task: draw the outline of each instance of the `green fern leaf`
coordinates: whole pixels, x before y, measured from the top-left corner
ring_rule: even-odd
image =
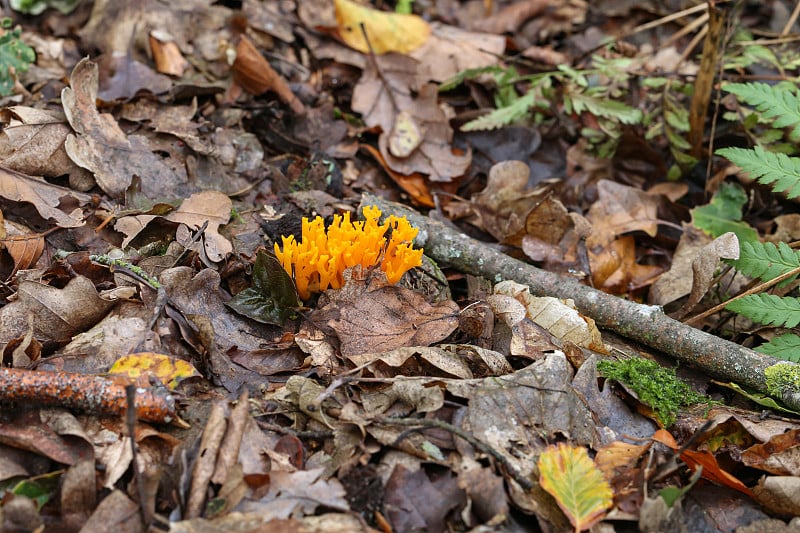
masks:
[[[496,109],[489,113],[467,123],[461,127],[461,131],[472,131],[491,130],[499,128],[512,123],[527,116],[529,109],[534,105],[535,91],[531,91],[508,106]]]
[[[754,107],[760,112],[762,117],[768,119],[774,119],[773,125],[778,128],[793,127],[790,137],[794,139],[800,139],[800,99],[795,90],[788,90],[784,87],[769,85],[765,83],[731,83],[724,86],[725,90],[736,95],[741,100]]]
[[[725,261],[736,267],[738,271],[752,278],[758,278],[764,281],[769,281],[792,270],[800,267],[800,254],[783,242],[777,244],[771,243],[763,243],[755,241],[741,243],[739,259]],[[785,280],[782,284],[787,284],[797,276]]]
[[[742,315],[760,324],[791,328],[800,323],[800,300],[792,297],[781,297],[769,294],[755,294],[743,297],[728,304],[725,308]]]
[[[791,333],[779,336],[764,344],[756,348],[756,351],[778,358],[798,363],[800,363],[800,336]]]
[[[476,78],[483,74],[502,75],[506,70],[495,65],[490,66],[466,69],[445,80],[440,86],[438,90],[440,92],[446,92],[454,89],[466,81],[466,80]]]
[[[800,195],[800,158],[790,157],[785,154],[768,151],[757,145],[754,149],[728,148],[717,150],[716,153],[725,157],[763,184],[771,184],[773,191],[778,192],[785,192],[788,198],[794,198]]]
[[[641,110],[629,106],[621,102],[606,98],[596,98],[585,94],[575,93],[565,97],[565,104],[568,108],[571,106],[575,113],[581,113],[587,111],[596,116],[612,119],[616,120],[624,124],[637,124],[641,122],[643,117]]]

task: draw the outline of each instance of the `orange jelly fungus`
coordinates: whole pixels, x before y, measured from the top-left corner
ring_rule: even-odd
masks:
[[[422,264],[423,249],[413,250],[411,241],[415,238],[419,230],[411,225],[405,217],[389,216],[383,224],[377,223],[382,213],[375,205],[363,208],[365,221],[350,222],[350,213],[334,216],[332,224],[326,229],[322,218],[318,216],[313,221],[303,217],[301,242],[297,242],[294,236],[282,237],[283,251],[276,242],[274,252],[285,270],[294,277],[299,296],[304,300],[309,298],[310,293],[324,291],[330,287],[336,289],[341,288],[344,283],[343,271],[358,264],[368,268],[379,262],[390,283],[397,283],[405,272]],[[386,233],[390,233],[388,242]]]

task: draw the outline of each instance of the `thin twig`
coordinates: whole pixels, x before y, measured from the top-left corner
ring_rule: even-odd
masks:
[[[748,290],[743,292],[732,298],[684,321],[685,324],[692,324],[717,312],[721,311],[731,303],[744,297],[757,293],[762,292],[787,279],[800,274],[800,267],[797,267],[773,279],[755,286]]]
[[[489,455],[502,465],[516,483],[526,490],[531,490],[534,486],[532,481],[521,473],[504,455],[490,446],[484,443],[462,429],[443,421],[435,419],[401,418],[386,417],[373,420],[374,422],[390,425],[413,426],[418,426],[441,429],[452,433],[463,439],[476,448]]]

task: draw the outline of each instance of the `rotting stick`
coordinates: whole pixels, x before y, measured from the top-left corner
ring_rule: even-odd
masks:
[[[581,284],[576,280],[539,269],[531,265],[505,255],[487,243],[483,243],[407,207],[366,193],[362,198],[361,206],[376,205],[384,215],[404,216],[420,231],[414,243],[425,250],[425,254],[442,265],[457,269],[462,272],[486,278],[495,283],[505,280],[511,280],[529,286],[532,294],[573,300],[579,312],[594,319],[599,326],[658,350],[674,358],[697,367],[716,379],[730,381],[765,394],[773,395],[793,410],[800,411],[800,364],[775,359],[684,324],[665,315],[660,307],[640,304],[614,296]]]

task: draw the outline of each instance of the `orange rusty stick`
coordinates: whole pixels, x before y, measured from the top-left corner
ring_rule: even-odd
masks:
[[[119,379],[88,374],[42,371],[7,368],[0,368],[0,401],[26,402],[44,406],[59,406],[98,414],[123,416],[127,409],[126,387],[128,383]],[[137,418],[148,422],[169,423],[176,418],[175,398],[164,389],[153,387],[136,387],[135,404]]]

